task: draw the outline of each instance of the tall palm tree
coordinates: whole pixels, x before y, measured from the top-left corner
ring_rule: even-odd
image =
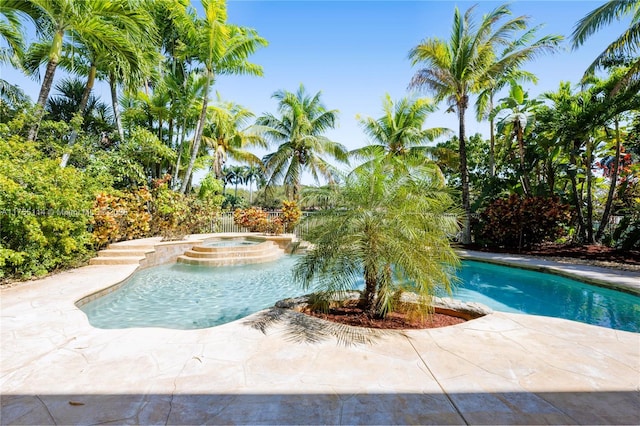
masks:
[[[145,30],[130,23],[146,12],[127,0],[88,0],[79,2],[72,0],[27,0],[37,12],[44,36],[43,43],[38,44],[39,50],[47,45],[46,58],[40,55],[42,62],[47,64],[36,106],[42,111],[47,100],[52,86],[55,73],[63,54],[63,45],[66,37],[72,36],[74,41],[86,46],[89,45],[107,49],[118,44],[123,38],[123,29],[140,32]],[[35,140],[42,115],[38,113],[29,132],[28,139]]]
[[[219,178],[223,181],[225,188],[227,183],[234,185],[234,196],[237,198],[238,185],[244,183],[245,180],[246,168],[242,166],[235,165],[233,166],[225,166],[223,170],[223,174],[221,178]]]
[[[482,91],[488,81],[492,81],[519,66],[539,53],[555,49],[555,42],[527,45],[509,52],[505,56],[499,57],[496,52],[499,47],[508,45],[513,35],[527,26],[527,18],[522,16],[504,20],[512,13],[507,5],[502,5],[482,17],[478,25],[473,18],[474,7],[467,10],[463,16],[457,7],[454,12],[453,28],[451,37],[448,41],[438,38],[428,38],[408,52],[413,66],[420,64],[424,67],[415,74],[410,84],[410,88],[425,89],[433,93],[437,103],[447,99],[451,111],[456,111],[459,122],[459,147],[462,194],[462,202],[465,214],[463,236],[463,243],[467,244],[471,242],[469,185],[469,174],[467,166],[465,116],[472,94]]]
[[[251,146],[260,146],[266,148],[266,143],[262,137],[251,130],[248,126],[248,120],[255,116],[251,111],[236,103],[223,101],[218,93],[216,103],[209,108],[209,113],[202,138],[204,143],[213,150],[213,160],[212,165],[216,178],[220,179],[222,175],[222,169],[229,156],[238,161],[254,164],[261,164],[261,159],[244,148]]]
[[[603,27],[611,23],[615,20],[620,20],[627,15],[631,17],[630,25],[620,36],[606,47],[595,59],[586,70],[583,79],[584,81],[599,68],[606,66],[608,62],[624,57],[630,58],[630,66],[626,74],[615,88],[615,92],[623,86],[640,83],[640,55],[638,55],[640,47],[640,0],[610,0],[590,12],[577,23],[572,34],[572,43],[574,50],[584,44],[588,38]]]
[[[90,38],[83,42],[78,50],[84,62],[79,69],[83,70],[87,78],[83,94],[76,112],[86,117],[87,101],[97,79],[105,79],[110,76],[101,73],[112,71],[118,67],[123,68],[134,75],[138,75],[145,66],[145,51],[156,52],[154,42],[157,37],[156,32],[151,15],[147,13],[143,2],[129,4],[137,12],[129,11],[112,24],[119,30],[107,37],[103,37],[98,40]],[[67,144],[70,149],[74,144],[78,134],[75,128],[70,135]],[[62,157],[60,166],[64,168],[69,160],[70,152],[65,152]],[[109,30],[104,32],[109,35]]]
[[[249,203],[252,204],[253,202],[253,184],[256,183],[256,187],[258,187],[260,181],[264,178],[264,174],[263,170],[261,166],[251,165],[253,166],[246,166],[245,172],[244,177],[245,175],[245,181],[244,183],[249,185],[250,198]]]
[[[490,128],[489,165],[489,172],[491,177],[495,177],[495,129],[494,120],[491,116],[491,112],[494,108],[493,102],[495,94],[508,85],[514,80],[520,83],[528,82],[537,83],[537,77],[533,74],[517,67],[504,68],[501,73],[488,80],[484,81],[484,88],[478,95],[476,101],[476,120],[481,121],[488,119]],[[539,25],[525,31],[515,39],[509,42],[501,52],[496,62],[500,62],[501,58],[505,58],[514,52],[526,48],[532,48],[534,49],[542,47],[548,50],[552,50],[559,47],[560,42],[565,38],[559,35],[547,35],[535,40],[538,32],[543,26]]]
[[[262,67],[249,62],[247,58],[254,53],[259,47],[268,45],[266,40],[259,36],[255,30],[238,26],[227,24],[226,0],[202,0],[202,5],[205,17],[196,21],[192,33],[194,37],[190,50],[197,61],[203,66],[206,79],[201,110],[195,133],[193,146],[189,163],[186,170],[185,178],[180,189],[180,193],[185,193],[188,185],[199,150],[206,121],[209,98],[209,90],[216,76],[222,74],[233,74],[262,75]]]
[[[519,165],[520,178],[525,196],[532,195],[531,185],[525,165],[525,131],[533,125],[534,111],[541,102],[534,99],[529,99],[528,94],[516,81],[512,80],[508,96],[499,100],[498,106],[494,109],[490,115],[491,120],[498,120],[497,127],[498,132],[505,134],[510,146],[513,139],[515,139],[518,147]]]
[[[395,165],[394,169],[406,170],[407,164],[425,163],[429,158],[429,154],[432,148],[425,144],[451,131],[445,128],[423,128],[429,114],[436,110],[436,106],[427,98],[413,99],[404,97],[395,103],[387,93],[383,101],[383,107],[384,115],[376,120],[370,117],[359,120],[361,126],[370,139],[370,144],[364,147],[353,150],[349,153],[351,157],[366,161],[360,167],[368,167],[369,162],[382,158]]]
[[[625,112],[640,109],[638,92],[634,90],[617,90],[621,75],[619,71],[605,81],[592,78],[590,86],[575,94],[568,82],[562,82],[557,92],[548,92],[543,94],[544,99],[550,101],[549,107],[551,111],[546,114],[547,132],[552,133],[556,143],[564,151],[566,159],[565,169],[570,182],[571,198],[578,223],[576,237],[583,242],[592,243],[596,240],[593,228],[593,187],[595,179],[592,171],[597,143],[606,138],[605,128],[614,123],[618,116]]]
[[[458,231],[457,219],[452,209],[453,201],[445,187],[444,181],[430,170],[418,167],[406,174],[390,173],[388,164],[383,161],[375,161],[347,175],[344,184],[325,186],[322,196],[314,189],[314,196],[328,200],[332,207],[315,213],[306,237],[315,247],[297,262],[294,276],[307,288],[314,284],[320,300],[329,301],[336,291],[352,290],[364,279],[364,290],[361,296],[361,307],[373,317],[383,317],[395,309],[402,291],[414,292],[428,299],[439,285],[449,289],[450,277],[447,268],[457,263],[457,258],[447,239]]]
[[[327,138],[324,133],[335,126],[338,110],[326,110],[320,99],[321,91],[310,97],[302,83],[295,94],[281,89],[271,96],[278,101],[279,118],[269,113],[260,117],[256,121],[257,129],[262,132],[269,142],[279,144],[276,151],[265,156],[263,161],[268,178],[268,186],[274,185],[281,180],[285,186],[288,198],[298,201],[300,193],[302,171],[309,171],[317,183],[321,177],[331,180],[335,171],[324,157],[326,155],[342,163],[347,163],[347,151],[344,146]]]

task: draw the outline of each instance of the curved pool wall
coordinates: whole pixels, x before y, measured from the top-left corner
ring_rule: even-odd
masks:
[[[91,302],[86,298],[76,303],[88,316],[92,325],[103,328],[148,327],[162,327],[184,329],[210,327],[238,319],[273,305],[278,300],[307,293],[291,279],[290,272],[296,256],[287,256],[280,261],[244,267],[201,268],[184,265],[168,265],[137,272],[123,284],[122,290]],[[596,287],[577,281],[553,275],[516,268],[508,268],[510,279],[505,279],[505,267],[466,260],[460,272],[469,285],[458,288],[453,297],[465,301],[473,301],[483,303],[495,310],[559,317],[617,329],[640,332],[640,297],[608,289]],[[132,293],[139,305],[127,306],[125,291]],[[131,316],[146,310],[152,312],[132,321]],[[169,296],[158,300],[154,297],[166,291]],[[203,282],[193,282],[194,275],[203,278]],[[489,282],[478,276],[490,277]],[[188,306],[179,305],[183,300]]]

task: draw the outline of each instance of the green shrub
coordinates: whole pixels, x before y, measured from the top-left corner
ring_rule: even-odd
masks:
[[[92,204],[96,188],[92,179],[74,168],[60,168],[59,161],[46,158],[33,143],[27,142],[22,137],[14,136],[0,141],[0,277],[27,278],[44,274],[50,271],[78,264],[91,254],[91,235],[87,230],[91,215]]]
[[[558,239],[563,234],[565,225],[569,224],[571,217],[569,206],[560,203],[557,198],[533,197],[522,198],[514,194],[507,198],[496,200],[485,209],[480,218],[481,233],[480,238],[490,246],[509,248],[527,248],[545,241]]]

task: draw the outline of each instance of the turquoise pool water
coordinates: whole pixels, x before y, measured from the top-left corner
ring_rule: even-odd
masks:
[[[212,268],[178,264],[155,267],[137,272],[118,290],[81,307],[92,325],[99,328],[159,327],[178,329],[193,329],[206,328],[236,320],[273,305],[277,300],[306,294],[291,278],[291,270],[297,260],[297,256],[286,256],[277,261],[264,264]],[[477,262],[465,261],[457,273],[460,281],[452,297],[462,300],[479,302],[499,311],[558,317],[621,330],[640,332],[640,297],[590,285],[558,276]]]

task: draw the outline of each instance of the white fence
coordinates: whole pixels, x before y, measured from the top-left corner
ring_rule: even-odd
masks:
[[[234,221],[233,212],[224,212],[211,222],[211,228],[210,232],[214,233],[217,232],[225,233],[238,232],[247,232],[247,230],[235,224]],[[302,240],[308,228],[308,223],[305,219],[311,214],[306,212],[302,212],[300,222],[295,226],[294,233],[298,239]],[[280,216],[282,212],[278,211],[268,211],[268,219],[271,220]]]

